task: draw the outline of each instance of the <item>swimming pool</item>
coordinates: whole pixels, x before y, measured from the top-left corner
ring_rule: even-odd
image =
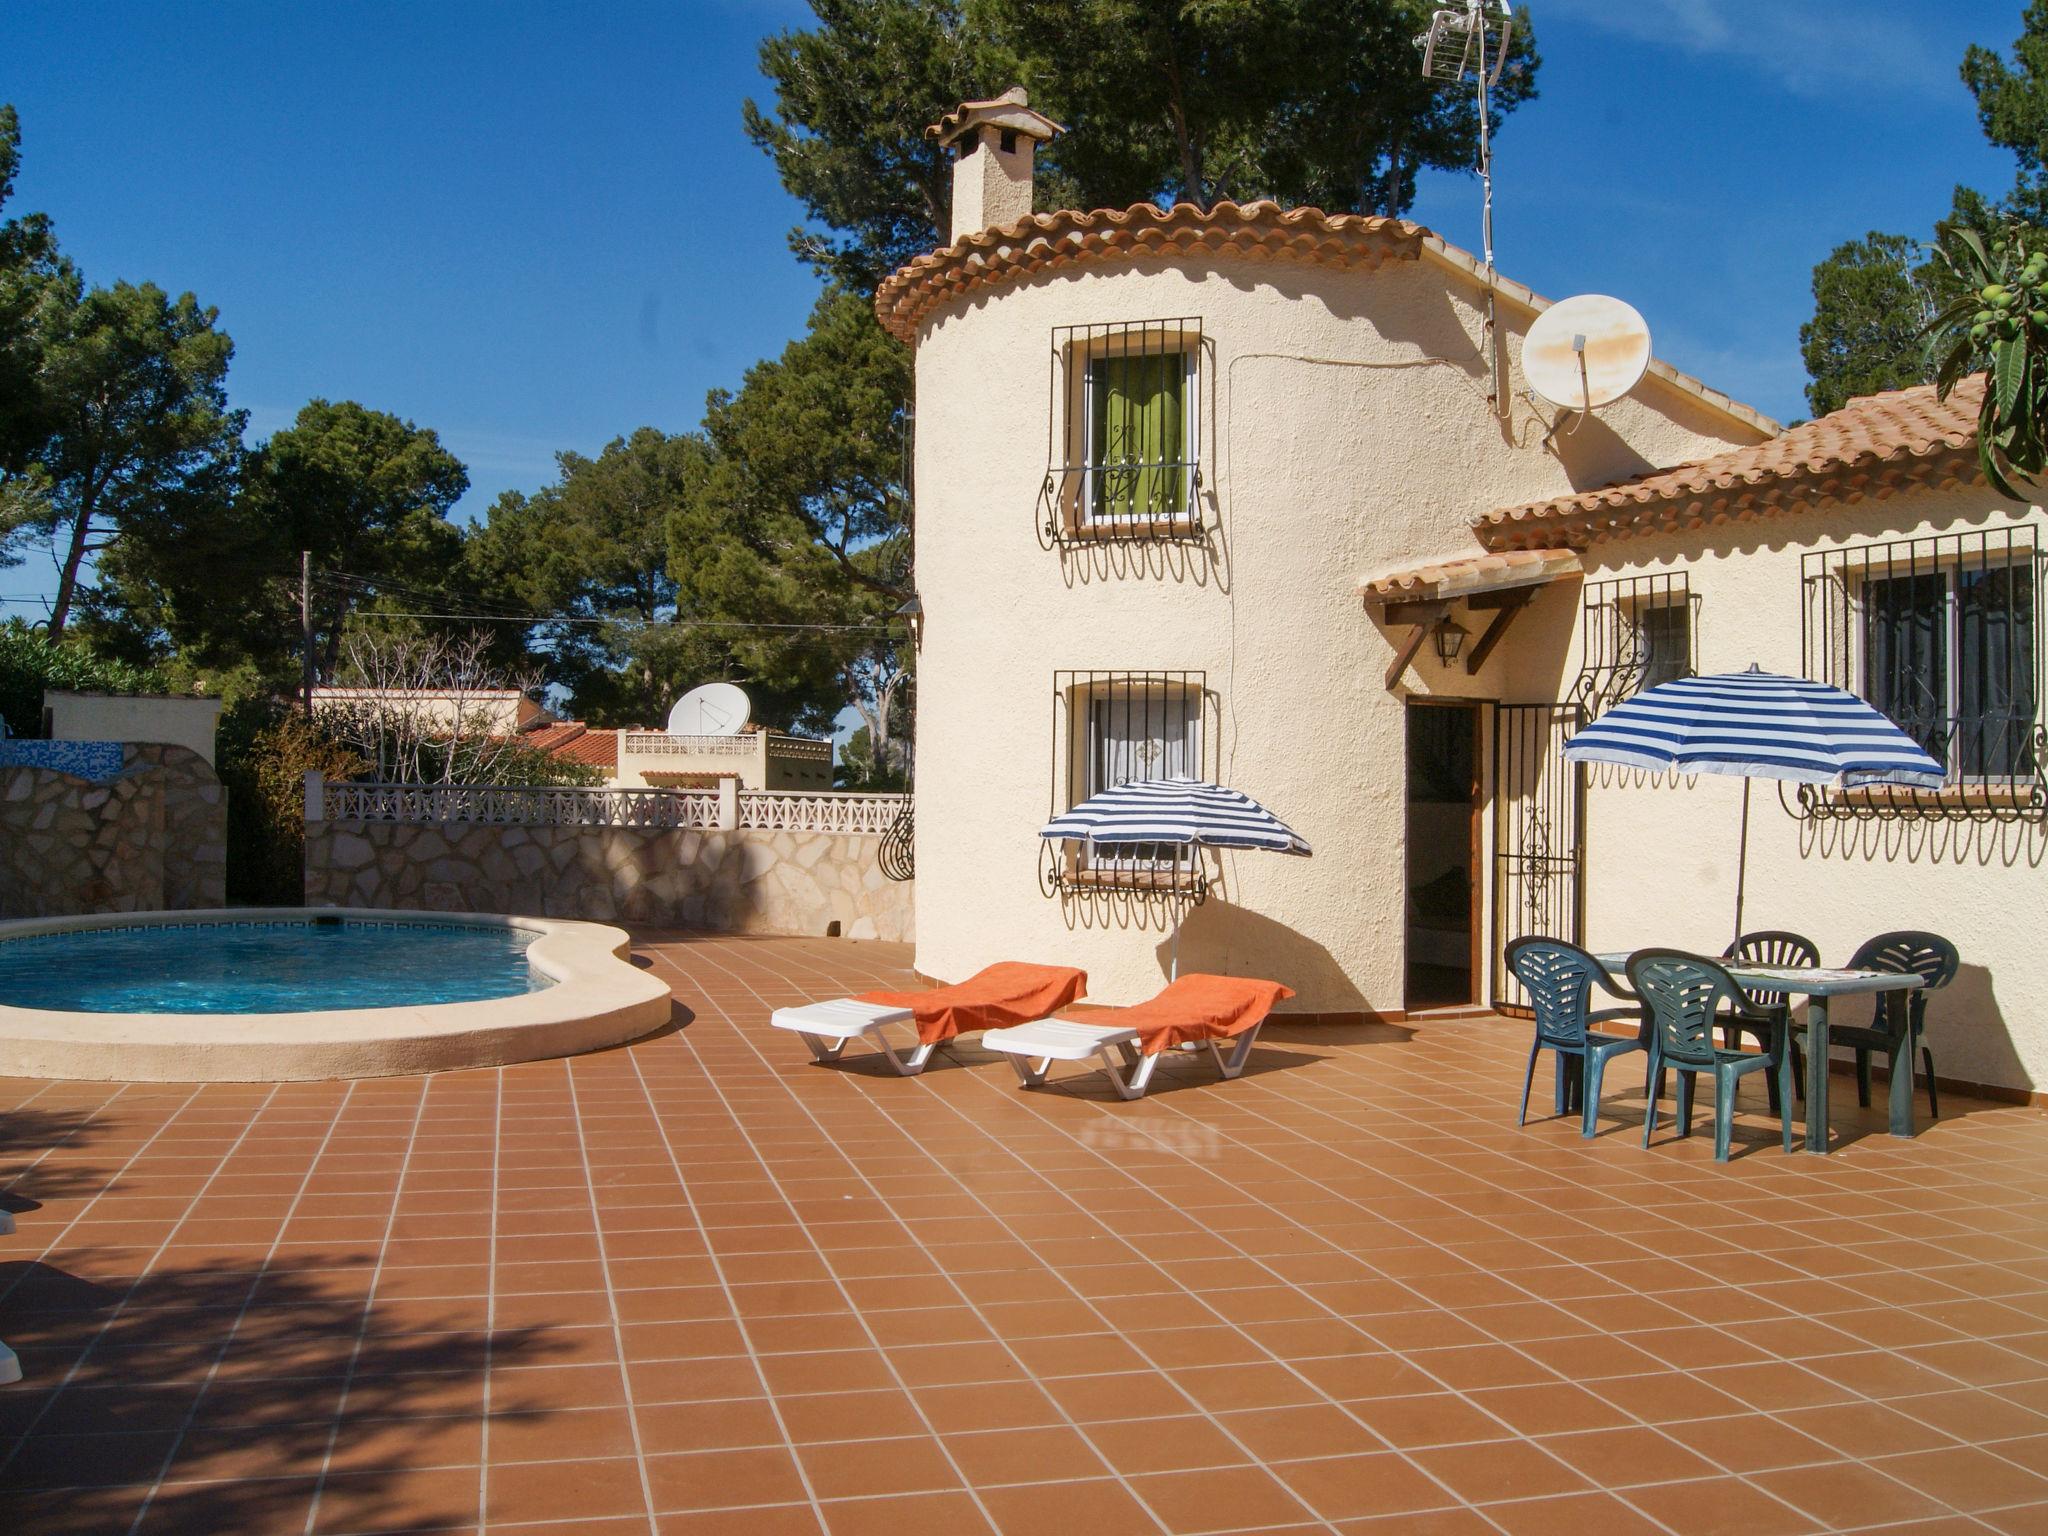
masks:
[[[438,1071],[566,1055],[621,1043],[667,1023],[672,1006],[667,986],[631,963],[628,935],[604,924],[528,917],[291,909],[245,909],[0,922],[0,1076],[149,1081],[279,1081]]]
[[[554,982],[531,967],[526,954],[537,935],[529,930],[437,923],[368,922],[344,918],[329,920],[217,922],[93,929],[0,940],[0,1006],[100,1013],[247,1014],[466,1002],[536,991]]]

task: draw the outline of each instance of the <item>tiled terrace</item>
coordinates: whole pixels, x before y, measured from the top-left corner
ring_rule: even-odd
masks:
[[[1002,1063],[971,1050],[913,1080],[809,1065],[799,1040],[765,1027],[771,1005],[899,979],[908,954],[890,946],[647,935],[643,951],[672,981],[688,1027],[600,1057],[420,1080],[207,1088],[0,1083],[0,1180],[21,1227],[0,1249],[0,1332],[21,1350],[29,1378],[0,1392],[0,1530],[31,1533],[464,1531],[721,1536],[1225,1532],[1549,1533],[2043,1532],[2048,1517],[2048,1116],[1956,1098],[1917,1140],[1893,1141],[1838,1093],[1839,1154],[1782,1156],[1758,1113],[1733,1164],[1713,1167],[1705,1139],[1640,1149],[1640,1066],[1617,1066],[1607,1134],[1587,1145],[1565,1124],[1512,1125],[1526,1026],[1482,1020],[1346,1031],[1276,1030],[1243,1081],[1219,1085],[1192,1067],[1137,1105],[1080,1090],[1022,1094]]]

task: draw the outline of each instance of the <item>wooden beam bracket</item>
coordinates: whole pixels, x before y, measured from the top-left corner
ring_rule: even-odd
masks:
[[[1467,675],[1476,675],[1504,636],[1518,614],[1524,609],[1538,588],[1522,587],[1500,594],[1505,600],[1499,605],[1488,627],[1474,645],[1466,659]]]

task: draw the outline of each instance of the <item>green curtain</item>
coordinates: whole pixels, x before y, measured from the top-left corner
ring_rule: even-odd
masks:
[[[1096,358],[1089,366],[1094,397],[1094,439],[1091,449],[1095,467],[1092,515],[1103,517],[1167,518],[1185,513],[1184,414],[1185,357],[1180,351],[1151,354]]]

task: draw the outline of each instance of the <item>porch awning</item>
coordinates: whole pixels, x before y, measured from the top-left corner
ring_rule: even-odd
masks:
[[[1495,552],[1425,564],[1373,578],[1359,588],[1365,602],[1376,605],[1447,600],[1546,584],[1562,578],[1584,574],[1579,554],[1571,549],[1545,549]]]

